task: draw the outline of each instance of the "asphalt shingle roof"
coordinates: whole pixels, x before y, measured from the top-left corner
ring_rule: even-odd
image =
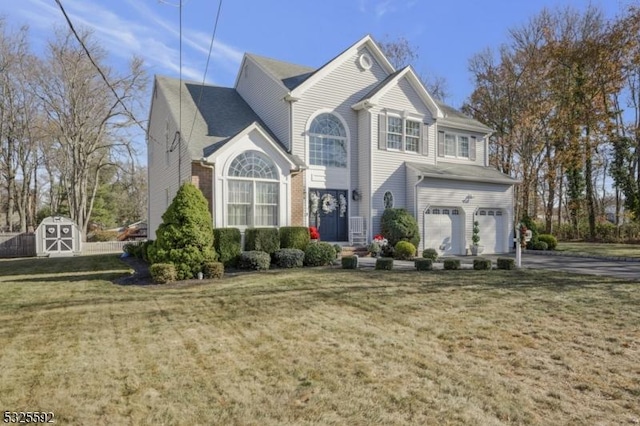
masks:
[[[265,57],[253,54],[246,54],[246,56],[250,58],[260,65],[275,78],[279,80],[290,90],[294,89],[312,75],[316,70],[315,68],[294,64]]]
[[[423,176],[431,178],[456,180],[480,182],[493,183],[499,183],[512,185],[520,182],[492,167],[487,167],[475,165],[468,165],[452,163],[440,163],[437,165],[430,165],[408,162],[407,165],[419,171]]]

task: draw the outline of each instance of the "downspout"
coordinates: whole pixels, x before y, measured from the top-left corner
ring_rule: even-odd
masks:
[[[213,224],[212,224],[215,229],[216,225],[216,219],[214,214],[215,206],[215,178],[214,173],[215,167],[215,163],[207,162],[206,157],[202,157],[199,162],[201,167],[211,169],[212,173],[211,180],[212,178],[211,187],[212,185],[211,202],[211,207],[212,211],[211,212]]]

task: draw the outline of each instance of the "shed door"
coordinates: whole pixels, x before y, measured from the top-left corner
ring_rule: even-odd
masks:
[[[504,245],[504,218],[502,210],[498,209],[489,209],[483,208],[476,211],[475,219],[478,223],[480,240],[479,244],[485,247],[483,253],[487,254],[498,253],[502,253],[506,252]]]
[[[65,253],[73,251],[73,228],[71,224],[64,224],[52,223],[46,225],[45,229],[44,242],[45,252],[50,253]]]
[[[425,227],[424,233],[425,237],[424,248],[433,248],[444,254],[462,254],[461,244],[462,226],[462,222],[461,217],[457,208],[435,207],[426,210],[425,215],[424,227]]]

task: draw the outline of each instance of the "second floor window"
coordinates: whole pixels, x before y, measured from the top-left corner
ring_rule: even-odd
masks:
[[[462,135],[451,133],[440,132],[439,137],[439,145],[438,149],[440,157],[452,157],[475,160],[475,148],[474,144],[477,138],[473,137],[469,137],[468,135]]]
[[[324,113],[316,117],[311,124],[309,131],[309,162],[311,165],[332,167],[346,168],[347,164],[347,152],[346,148],[347,142],[346,132],[341,122],[335,115],[328,113]]]
[[[410,152],[419,152],[420,131],[421,123],[417,121],[390,115],[387,118],[387,133],[386,135],[387,149],[396,150],[400,150]]]

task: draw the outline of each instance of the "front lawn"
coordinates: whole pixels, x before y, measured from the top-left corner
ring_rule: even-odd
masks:
[[[558,245],[557,250],[572,254],[591,255],[613,257],[617,257],[640,258],[640,245],[634,244],[610,243],[575,242],[559,242]]]
[[[216,282],[162,286],[118,286],[109,281],[129,269],[111,255],[88,258],[0,261],[0,406],[5,411],[53,411],[59,424],[538,424],[633,424],[640,419],[640,292],[637,284],[614,279],[537,271],[354,271],[320,268],[240,274]]]

